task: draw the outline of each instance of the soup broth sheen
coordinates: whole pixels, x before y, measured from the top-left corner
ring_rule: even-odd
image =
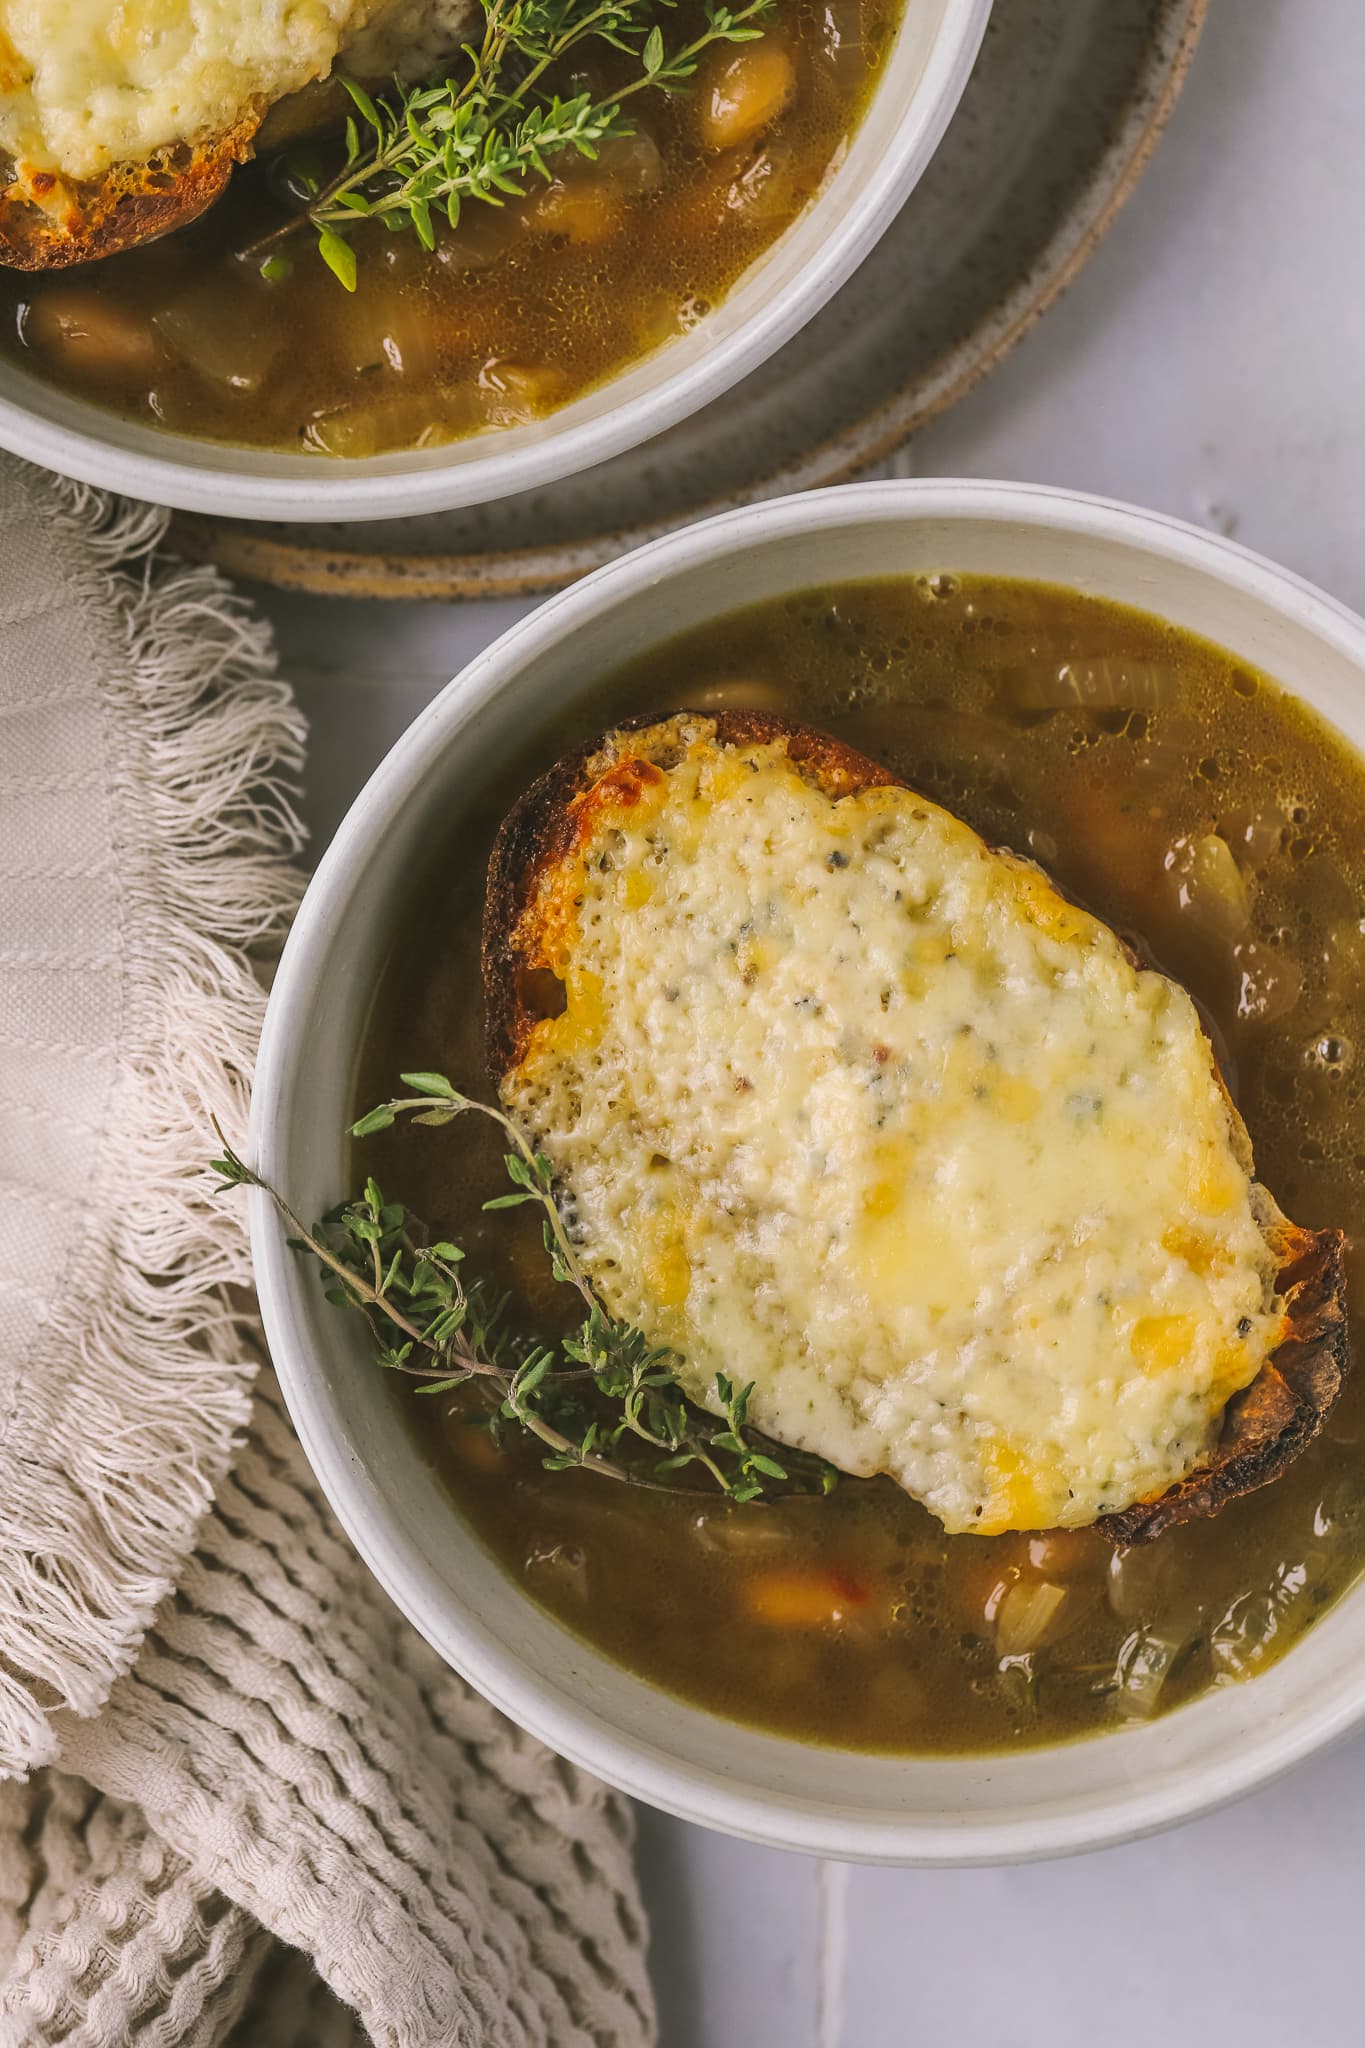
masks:
[[[1160,620],[1056,587],[949,576],[821,589],[730,616],[651,653],[531,738],[435,857],[414,893],[376,999],[358,1078],[359,1108],[389,1095],[400,1069],[436,1068],[478,1091],[484,1080],[478,943],[487,857],[499,820],[519,792],[564,751],[627,715],[750,706],[823,728],[885,764],[997,843],[1027,854],[1194,993],[1255,1144],[1258,1175],[1298,1222],[1359,1235],[1365,1188],[1365,771],[1350,748],[1264,677]],[[546,1474],[525,1447],[496,1452],[456,1398],[406,1404],[467,1523],[532,1598],[600,1649],[666,1689],[725,1715],[809,1740],[902,1753],[986,1751],[1112,1729],[1265,1669],[1356,1579],[1363,1557],[1365,1385],[1354,1375],[1320,1438],[1282,1480],[1205,1521],[1124,1553],[1089,1532],[952,1538],[891,1482],[843,1479],[830,1499],[733,1508],[714,1495],[664,1498],[577,1473]],[[401,1127],[364,1142],[356,1162],[513,1291],[528,1327],[552,1328],[563,1308],[524,1212],[485,1217],[480,1203],[503,1188],[496,1134],[461,1124],[453,1132]]]

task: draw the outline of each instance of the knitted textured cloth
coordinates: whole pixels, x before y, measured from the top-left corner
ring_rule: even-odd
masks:
[[[639,2048],[655,2032],[625,1804],[520,1733],[448,1671],[395,1612],[338,1533],[301,1458],[268,1372],[258,1378],[241,1211],[216,1199],[202,1166],[214,1117],[238,1143],[262,1005],[257,970],[277,946],[298,892],[291,784],[303,733],[263,631],[211,572],[156,561],[164,520],[4,462],[0,482],[0,1165],[10,1255],[0,1268],[0,1873],[0,2046],[332,2048],[368,2039],[402,2048]]]

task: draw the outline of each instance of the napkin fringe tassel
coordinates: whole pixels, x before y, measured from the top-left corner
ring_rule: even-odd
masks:
[[[213,569],[151,558],[165,531],[166,513],[67,483],[53,483],[53,526],[72,540],[123,628],[128,668],[107,685],[120,702],[129,743],[114,767],[114,800],[143,826],[130,841],[128,883],[138,902],[129,926],[141,955],[126,960],[131,1006],[106,1129],[92,1151],[91,1213],[117,1216],[114,1230],[73,1249],[70,1274],[22,1376],[12,1429],[0,1450],[0,1566],[6,1654],[0,1664],[0,1775],[22,1775],[59,1754],[54,1714],[95,1715],[133,1659],[157,1608],[171,1591],[246,1423],[256,1362],[246,1337],[250,1261],[242,1199],[216,1189],[206,1163],[219,1150],[212,1121],[240,1148],[264,1000],[259,973],[277,952],[298,900],[303,831],[294,807],[306,726],[276,669],[271,635]],[[51,1384],[61,1378],[77,1392],[53,1417]]]

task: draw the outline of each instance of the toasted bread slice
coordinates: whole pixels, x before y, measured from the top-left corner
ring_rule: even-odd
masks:
[[[1252,1179],[1251,1146],[1189,999],[1023,863],[915,795],[878,765],[827,736],[757,713],[639,721],[564,759],[523,796],[502,825],[490,867],[482,954],[490,1068],[501,1096],[551,1156],[588,1266],[610,1305],[679,1350],[690,1391],[705,1400],[712,1370],[757,1381],[751,1413],[764,1430],[858,1472],[889,1470],[953,1529],[1095,1525],[1116,1544],[1140,1543],[1269,1483],[1311,1442],[1340,1390],[1347,1360],[1341,1232],[1298,1229]],[[934,887],[915,897],[935,859],[954,887],[958,862],[995,936],[979,959],[970,918],[936,929]],[[1151,1077],[1184,1091],[1171,1110],[1149,1091],[1132,1114],[1115,1092],[1097,1016],[1110,1019],[1125,1083],[1150,1026]],[[989,1228],[955,1279],[960,1246],[933,1231],[984,1215],[1013,1242],[995,1259]],[[875,1183],[837,1162],[870,1145],[890,1162]],[[1199,1172],[1199,1195],[1145,1210],[1143,1188],[1185,1188]],[[784,1176],[775,1189],[753,1167],[777,1142]],[[962,1018],[941,1006],[952,969],[968,991]],[[1018,1249],[1050,1219],[1061,1225],[1045,1255]],[[929,1331],[920,1357],[894,1355],[907,1329]],[[954,1208],[953,1183],[980,1169],[972,1203]],[[931,1166],[939,1178],[915,1210],[906,1191]],[[957,1350],[936,1366],[935,1330],[957,1331]],[[998,954],[1024,996],[996,996]],[[902,945],[940,962],[896,973]],[[1059,1073],[1066,1087],[1037,1090],[1027,1077]],[[886,987],[866,1002],[870,957]],[[1127,1265],[1154,1275],[1149,1304]],[[1076,988],[1086,995],[1080,1038],[1073,1031]],[[1072,1380],[1056,1357],[1085,1353]],[[1129,1362],[1116,1380],[1106,1345]],[[827,966],[814,997],[798,990]],[[681,1044],[695,1071],[674,1072]]]
[[[154,240],[193,221],[221,196],[235,166],[249,157],[261,113],[253,106],[225,133],[203,143],[171,145],[144,162],[116,164],[98,178],[73,181],[52,170],[11,165],[11,182],[0,187],[0,261],[16,269],[39,270],[64,267],[115,254]]]
[[[272,148],[338,123],[351,108],[338,81],[329,77],[334,61],[370,85],[424,76],[457,49],[474,9],[474,0],[332,0],[321,9],[273,20],[274,43],[264,42],[244,6],[239,46],[223,45],[222,19],[217,19],[217,42],[198,18],[177,39],[174,0],[159,25],[168,51],[165,74],[158,74],[141,43],[121,69],[119,32],[110,32],[109,79],[61,94],[43,83],[62,74],[62,41],[76,32],[58,5],[19,50],[0,31],[0,163],[9,169],[0,186],[0,261],[25,270],[63,267],[127,250],[190,223],[222,194],[236,165],[251,157],[264,122],[263,146]],[[93,109],[109,102],[121,110],[122,122],[104,133]],[[132,131],[151,145],[144,154],[124,154]]]

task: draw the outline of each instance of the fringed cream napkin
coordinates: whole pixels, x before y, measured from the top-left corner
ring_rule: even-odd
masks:
[[[253,1398],[255,1328],[240,1306],[250,1271],[240,1209],[215,1198],[203,1166],[214,1116],[239,1144],[262,1003],[256,970],[278,945],[299,891],[292,791],[304,734],[261,627],[213,573],[156,561],[164,517],[0,461],[0,1216],[0,2023],[0,2048],[62,2042],[72,2048],[281,2048],[372,2041],[400,2048],[637,2048],[654,2037],[625,1805],[523,1735],[455,1679],[397,1615],[338,1534],[307,1471],[267,1374]]]

